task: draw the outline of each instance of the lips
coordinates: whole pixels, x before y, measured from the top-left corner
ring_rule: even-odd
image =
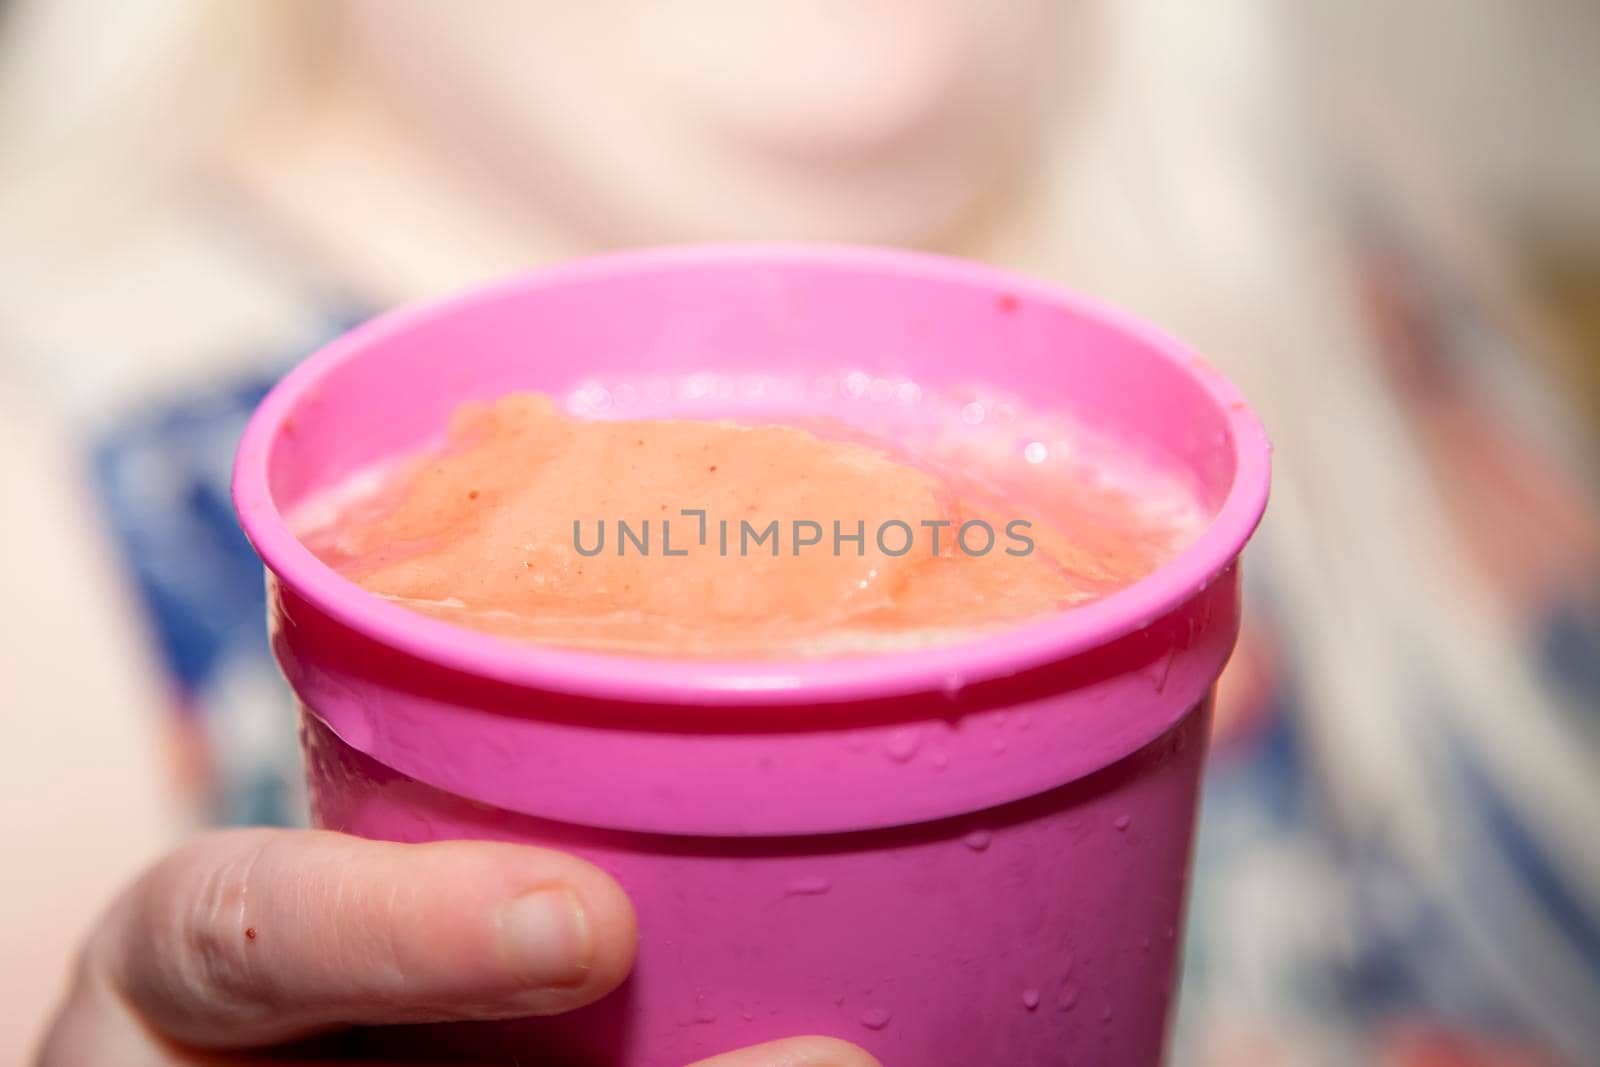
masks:
[[[887,0],[798,0],[757,4],[700,0],[692,3],[642,6],[629,26],[645,77],[728,139],[762,151],[821,158],[866,156],[910,142],[952,116],[969,73],[968,41],[956,15],[945,5]]]

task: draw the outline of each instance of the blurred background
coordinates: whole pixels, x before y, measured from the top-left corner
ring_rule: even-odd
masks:
[[[1201,826],[1174,1064],[1581,1065],[1600,1061],[1600,450],[1600,6],[1589,0],[1227,0],[695,0],[431,4],[421,0],[3,0],[0,14],[0,709],[12,743],[1,747],[0,1061],[21,1062],[65,982],[78,938],[121,881],[189,830],[212,824],[303,821],[293,717],[265,648],[260,570],[231,518],[226,478],[242,420],[279,374],[332,335],[388,307],[591,250],[676,240],[770,238],[875,242],[942,250],[1032,271],[1120,303],[1186,338],[1241,384],[1277,443],[1274,503],[1247,561],[1247,631],[1224,679]]]

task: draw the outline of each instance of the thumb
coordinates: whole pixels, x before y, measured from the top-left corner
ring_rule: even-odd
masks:
[[[405,845],[369,841],[330,832],[251,830],[205,835],[159,864],[120,900],[90,945],[85,965],[160,1035],[197,1047],[242,1048],[275,1043],[345,1025],[514,1017],[566,1011],[598,999],[619,985],[633,965],[636,935],[635,914],[621,889],[599,869],[563,853],[512,845],[466,841]]]

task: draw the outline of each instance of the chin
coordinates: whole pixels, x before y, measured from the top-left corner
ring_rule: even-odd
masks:
[[[587,191],[579,211],[595,223],[596,235],[603,243],[629,244],[701,241],[790,240],[933,247],[947,244],[953,234],[967,229],[1010,183],[1013,173],[991,157],[984,166],[928,165],[925,160],[833,157],[821,160],[757,151],[746,145],[735,151],[684,153],[610,166],[578,184]]]
[[[1027,166],[1030,139],[1026,125],[931,122],[891,138],[870,137],[860,124],[844,116],[806,127],[804,136],[745,136],[679,101],[639,99],[615,116],[595,111],[579,136],[533,138],[523,149],[523,168],[542,172],[547,190],[553,171],[566,193],[562,210],[594,240],[610,245],[711,240],[803,240],[927,247],[943,246],[1006,198]]]

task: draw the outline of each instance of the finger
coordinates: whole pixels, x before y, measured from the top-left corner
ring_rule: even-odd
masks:
[[[635,914],[622,890],[598,868],[559,852],[502,844],[463,841],[416,845],[374,842],[328,832],[251,830],[208,835],[165,860],[124,896],[91,946],[88,962],[152,1029],[173,1040],[204,1048],[242,1048],[282,1041],[343,1025],[499,1018],[562,1012],[596,1000],[620,984],[633,964],[636,941]]]
[[[808,1036],[787,1039],[734,1051],[698,1062],[689,1067],[881,1067],[878,1060],[859,1047],[831,1037]]]

